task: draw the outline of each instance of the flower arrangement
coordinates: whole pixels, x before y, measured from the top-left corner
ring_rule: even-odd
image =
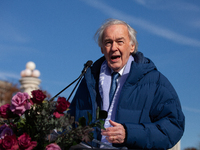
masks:
[[[48,150],[55,149],[55,150],[68,149],[73,145],[75,145],[82,141],[88,142],[93,139],[92,135],[93,127],[98,127],[103,128],[104,121],[100,120],[107,118],[107,113],[103,111],[97,110],[97,119],[95,123],[90,123],[91,120],[89,119],[87,124],[85,117],[79,118],[79,122],[75,122],[74,117],[67,113],[67,109],[69,108],[70,104],[64,97],[58,97],[57,101],[52,100],[47,100],[45,94],[40,90],[34,90],[31,97],[26,93],[18,92],[12,99],[11,104],[6,104],[0,107],[0,116],[4,119],[0,123],[1,123],[0,132],[0,150],[30,150],[35,149],[44,150],[44,149]],[[88,113],[88,118],[91,118],[91,114]],[[78,124],[76,128],[74,128],[74,124]]]

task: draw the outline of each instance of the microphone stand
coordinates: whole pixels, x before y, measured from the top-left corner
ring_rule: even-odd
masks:
[[[81,75],[67,86],[57,94],[52,98],[51,97],[50,101],[53,101],[54,97],[55,98],[64,91],[77,81],[78,79],[82,77],[82,73]]]
[[[55,98],[64,91],[78,80],[79,80],[75,86],[73,90],[67,100],[68,102],[69,100],[76,88],[80,82],[83,76],[86,72],[88,68],[92,65],[93,62],[91,61],[87,61],[87,63],[85,65],[84,69],[82,71],[81,75],[67,86],[52,98],[51,97],[50,102],[54,100],[54,98]]]
[[[68,102],[69,100],[76,88],[80,82],[82,78],[83,75],[82,75],[77,83],[69,96],[67,100]]]

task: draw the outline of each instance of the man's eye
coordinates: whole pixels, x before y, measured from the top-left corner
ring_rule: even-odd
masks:
[[[110,40],[109,42],[108,40],[106,43],[105,41],[105,46],[110,46],[111,44]]]
[[[125,42],[121,41],[118,41],[118,44],[123,44]]]

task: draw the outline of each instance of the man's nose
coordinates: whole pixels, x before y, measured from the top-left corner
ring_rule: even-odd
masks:
[[[111,50],[115,51],[116,50],[118,49],[118,44],[115,42],[113,42],[112,45]]]

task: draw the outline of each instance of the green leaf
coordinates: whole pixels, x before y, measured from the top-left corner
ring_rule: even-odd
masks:
[[[105,130],[104,125],[104,121],[102,120],[98,120],[98,123],[97,121],[96,126],[100,128]]]
[[[79,125],[84,126],[82,127],[86,126],[86,121],[85,117],[81,117],[80,119],[79,117]]]
[[[18,122],[20,119],[19,115],[18,118],[17,116],[14,120],[14,122]]]
[[[92,120],[92,115],[88,112],[87,111],[88,119],[88,125]]]

